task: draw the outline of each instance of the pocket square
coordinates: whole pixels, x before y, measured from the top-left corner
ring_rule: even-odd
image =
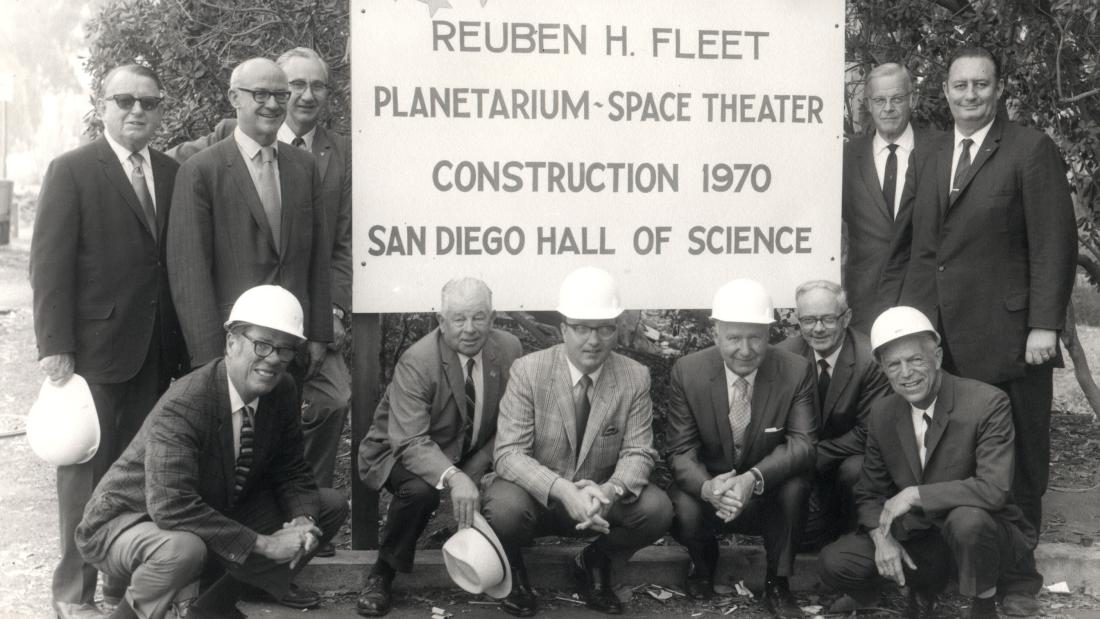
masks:
[[[771,433],[780,432],[784,430],[784,427],[772,427],[768,428],[765,428],[764,431],[766,433]]]
[[[613,426],[609,426],[603,431],[602,436],[609,436],[617,434],[619,431],[617,427]]]

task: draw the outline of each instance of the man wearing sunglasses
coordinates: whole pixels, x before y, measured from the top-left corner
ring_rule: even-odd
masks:
[[[175,189],[168,247],[168,268],[172,291],[193,367],[197,367],[218,356],[221,350],[220,322],[224,320],[233,301],[242,291],[261,283],[282,285],[296,296],[305,310],[308,362],[302,374],[307,379],[316,375],[332,338],[331,244],[327,237],[320,172],[311,154],[276,142],[292,94],[284,71],[271,60],[256,58],[241,63],[232,72],[228,97],[237,112],[237,126],[232,136],[191,157],[181,166]]]
[[[666,533],[672,518],[672,506],[663,490],[647,482],[657,454],[653,446],[649,369],[614,352],[617,319],[623,310],[614,280],[606,271],[584,266],[570,273],[561,284],[558,311],[562,316],[562,344],[523,357],[515,362],[500,408],[494,462],[496,476],[486,492],[482,512],[502,542],[512,571],[512,589],[500,608],[515,616],[532,616],[537,610],[537,601],[529,581],[521,550],[537,535],[595,536],[595,540],[574,557],[572,566],[582,599],[590,609],[620,615],[624,609],[611,587],[611,567],[613,559],[625,560]]]
[[[73,542],[73,532],[98,481],[126,447],[169,382],[187,369],[186,354],[169,291],[164,242],[178,164],[149,145],[160,124],[163,92],[157,75],[144,66],[126,65],[111,70],[102,81],[96,108],[104,130],[102,138],[58,157],[47,170],[40,194],[30,260],[36,336],[41,367],[54,384],[65,384],[75,371],[87,381],[98,413],[101,437],[98,451],[89,462],[57,467],[61,559],[53,575],[52,599],[59,617],[95,613],[96,569],[82,560]],[[104,598],[119,598],[126,583],[104,581]]]
[[[214,359],[174,383],[156,405],[138,435],[100,483],[77,530],[76,539],[82,555],[106,573],[130,581],[123,600],[111,616],[120,619],[165,617],[175,605],[175,615],[196,619],[244,616],[235,606],[243,584],[264,590],[275,599],[313,599],[303,609],[319,605],[318,595],[290,584],[296,574],[311,558],[320,544],[332,539],[347,515],[347,503],[338,491],[318,488],[304,459],[296,387],[285,371],[305,339],[302,308],[293,294],[279,286],[261,285],[243,292],[224,323],[224,358]]]

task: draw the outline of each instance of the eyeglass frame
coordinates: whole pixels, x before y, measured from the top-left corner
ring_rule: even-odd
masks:
[[[901,95],[896,95],[889,97],[880,97],[868,98],[867,100],[870,105],[877,108],[883,108],[888,101],[893,107],[899,107],[907,101],[912,95],[914,91],[910,91]]]
[[[238,86],[232,89],[242,91],[250,94],[254,102],[262,104],[266,104],[269,99],[273,96],[277,105],[286,105],[292,93],[290,90],[281,90],[251,89]]]
[[[295,80],[288,82],[292,93],[302,94],[307,88],[311,90],[314,95],[323,95],[329,93],[330,87],[325,81],[316,81]]]
[[[609,325],[601,325],[597,327],[584,324],[565,321],[564,324],[569,327],[579,336],[583,338],[590,337],[594,331],[601,339],[609,339],[615,335],[617,331],[617,324]]]
[[[163,96],[155,96],[139,97],[129,93],[117,93],[113,95],[102,97],[106,101],[113,101],[121,110],[132,110],[134,103],[140,103],[143,111],[154,111],[158,109],[165,99]],[[122,102],[126,99],[130,99],[129,105]],[[152,102],[152,105],[147,105],[147,102]]]
[[[802,329],[813,329],[819,321],[825,328],[835,328],[846,315],[850,314],[851,307],[838,314],[834,315],[797,317],[796,319]],[[808,324],[803,321],[809,321]]]
[[[295,358],[299,350],[299,346],[287,347],[276,346],[268,342],[252,338],[242,331],[241,336],[253,343],[253,352],[259,359],[265,359],[275,352],[278,359],[287,364]],[[290,354],[289,358],[283,358],[282,351],[289,351]],[[270,350],[265,353],[261,352],[261,349],[269,346]]]

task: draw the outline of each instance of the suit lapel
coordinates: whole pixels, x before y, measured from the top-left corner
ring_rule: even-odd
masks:
[[[711,385],[710,390],[715,426],[726,462],[734,463],[734,449],[732,433],[729,420],[730,403],[724,363],[716,348],[713,357],[716,362],[711,378]]]
[[[498,351],[493,341],[491,332],[482,351],[482,358],[483,366],[482,371],[483,387],[478,394],[482,404],[482,416],[477,436],[479,444],[484,444],[486,437],[493,433],[494,426],[496,419],[496,404],[499,400],[500,382],[500,370],[498,366]]]
[[[829,412],[833,410],[840,396],[852,380],[855,361],[855,344],[850,334],[846,331],[843,345],[832,373],[829,388],[822,409],[822,422],[826,421]]]
[[[774,377],[777,372],[774,354],[770,352],[758,371],[752,388],[751,407],[751,418],[750,423],[746,431],[744,448],[738,456],[738,470],[743,465],[758,435],[762,434],[762,429],[766,426],[765,413],[770,411],[768,404],[772,391]]]
[[[950,199],[949,208],[953,206],[964,192],[969,184],[984,165],[993,155],[999,147],[1003,128],[1003,124],[999,117],[994,122],[974,157],[972,163],[965,176],[958,191]]]
[[[438,330],[436,335],[440,358],[444,373],[459,415],[464,421],[467,417],[465,391],[464,369],[456,352],[447,346],[442,340],[442,332]]]
[[[568,364],[565,357],[564,347],[560,347],[555,359],[555,367],[552,373],[554,383],[551,393],[553,394],[556,409],[565,431],[571,453],[577,453],[577,441],[575,427],[575,421],[576,417],[572,395],[572,382]],[[575,463],[572,470],[576,470]]]
[[[127,177],[121,163],[105,138],[101,137],[98,141],[98,157],[105,175],[118,192],[139,222],[142,228],[152,235],[148,225],[147,219],[131,183]]]
[[[219,143],[222,150],[223,162],[241,197],[241,201],[245,204],[251,214],[254,221],[262,232],[273,253],[277,254],[273,235],[257,190],[251,176],[248,165],[238,147],[235,139],[226,139]]]
[[[912,423],[909,404],[899,397],[901,404],[894,409],[893,413],[895,418],[893,425],[898,437],[905,459],[909,466],[914,480],[920,480],[922,475],[922,467],[920,462],[918,449]]]
[[[937,167],[935,175],[938,186],[939,212],[941,219],[946,216],[949,205],[953,171],[951,167],[953,154],[953,133],[948,136],[941,144],[936,158],[934,162]]]
[[[166,234],[173,182],[169,178],[167,161],[157,152],[150,150],[151,164],[153,172],[156,197],[155,211],[158,230],[157,238],[163,240]]]
[[[862,153],[859,167],[863,181],[880,215],[892,223],[893,219],[889,212],[883,194],[874,159],[873,143],[873,135],[868,142],[867,147]]]
[[[219,455],[222,467],[222,478],[224,482],[225,505],[232,506],[236,463],[233,432],[232,413],[228,390],[228,377],[225,369],[224,362],[219,362],[214,371],[214,376],[217,393],[217,419],[219,424],[218,433],[220,446]]]
[[[312,148],[312,153],[316,160],[318,166],[320,178],[324,179],[331,156],[331,152],[332,144],[328,137],[325,129],[318,124],[315,130]]]
[[[288,150],[296,147],[290,146],[278,147],[279,178],[281,201],[280,216],[281,220],[280,233],[281,237],[279,247],[286,253],[294,223],[292,219],[293,209],[287,206],[294,203],[291,198],[297,188],[292,179],[301,179],[301,176],[292,172],[291,168],[296,167],[287,154]],[[317,212],[316,216],[320,217],[324,215]]]
[[[613,405],[618,399],[618,379],[613,356],[608,358],[605,363],[598,382],[593,385],[591,393],[591,408],[583,442],[577,460],[578,470],[587,457],[595,440],[599,438],[601,429],[612,411]]]
[[[929,470],[936,449],[950,422],[950,415],[954,405],[954,392],[953,383],[946,373],[941,373],[942,381],[936,402],[931,424],[925,434],[926,460],[924,470]]]

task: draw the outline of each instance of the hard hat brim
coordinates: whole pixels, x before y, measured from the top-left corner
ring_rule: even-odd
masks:
[[[623,308],[612,308],[602,311],[595,311],[591,310],[583,311],[576,311],[569,308],[559,306],[556,311],[566,318],[578,320],[605,320],[614,319],[620,316],[624,310]]]

